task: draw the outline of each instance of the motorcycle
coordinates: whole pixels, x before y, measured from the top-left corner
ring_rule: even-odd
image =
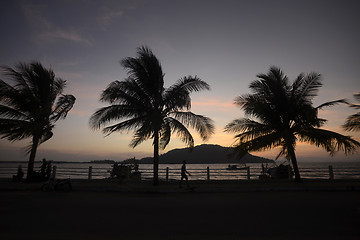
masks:
[[[67,192],[72,190],[72,188],[71,184],[70,179],[65,179],[61,180],[57,179],[56,180],[53,178],[48,178],[50,179],[41,186],[42,191],[47,192],[51,191],[62,190]]]

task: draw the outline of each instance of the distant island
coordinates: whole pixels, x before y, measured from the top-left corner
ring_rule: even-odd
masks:
[[[101,164],[114,164],[115,162],[115,160],[93,160],[91,161],[90,162],[90,163]]]
[[[234,154],[234,149],[229,147],[225,147],[218,145],[206,144],[202,144],[204,145],[195,146],[191,151],[190,148],[175,149],[171,150],[166,153],[159,156],[159,164],[181,164],[185,159],[188,164],[229,164],[236,163],[234,164],[251,163],[274,163],[274,160],[269,159],[252,155],[247,153],[245,156],[240,159]],[[117,161],[108,159],[100,160],[94,160],[86,162],[73,162],[52,160],[48,160],[55,164],[72,164],[81,163],[104,164],[112,164],[116,163],[131,164],[137,163],[138,164],[153,164],[153,157],[146,157],[141,159],[130,158],[122,161]],[[26,164],[28,161],[1,161],[1,163],[21,163]],[[37,163],[41,163],[41,161],[36,161]]]
[[[184,159],[189,164],[211,164],[250,163],[274,163],[274,160],[272,160],[252,155],[247,153],[245,156],[240,159],[234,154],[234,149],[229,147],[225,147],[218,145],[205,144],[196,146],[191,150],[188,148],[177,149],[171,150],[164,154],[160,155],[159,160],[159,164],[181,164]],[[153,163],[153,157],[145,157],[137,162],[141,164],[146,164]]]

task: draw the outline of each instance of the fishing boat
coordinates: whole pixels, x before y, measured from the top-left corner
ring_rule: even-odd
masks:
[[[239,167],[236,165],[227,165],[229,166],[225,169],[227,170],[243,170],[247,169],[246,163],[244,166],[240,167]]]

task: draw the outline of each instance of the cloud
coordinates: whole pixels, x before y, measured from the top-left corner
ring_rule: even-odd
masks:
[[[221,111],[225,112],[229,111],[233,111],[236,107],[232,102],[222,102],[218,100],[210,99],[202,99],[199,101],[192,101],[192,103],[191,103],[193,108],[199,108],[204,109],[204,108],[213,110],[214,111]]]
[[[71,109],[68,114],[71,115],[72,115],[80,117],[84,117],[89,115],[89,113],[85,111],[77,109]]]
[[[83,36],[77,31],[73,29],[67,29],[63,27],[57,26],[54,22],[50,20],[51,16],[49,13],[49,8],[46,4],[42,4],[22,3],[21,6],[22,11],[27,24],[28,24],[33,33],[33,36],[36,41],[43,41],[64,40],[79,43],[85,44],[92,47],[92,42]]]
[[[89,40],[80,35],[79,33],[72,30],[73,31],[57,30],[52,30],[54,31],[49,31],[41,33],[37,36],[38,40],[48,41],[49,40],[66,40],[71,41],[77,43],[81,43],[85,44],[89,46],[92,46],[92,42]]]
[[[103,30],[107,30],[108,28],[112,23],[114,21],[119,18],[123,16],[124,12],[121,10],[115,10],[108,8],[104,8],[103,13],[100,17],[99,20],[101,26]]]
[[[143,4],[149,0],[124,0],[120,1],[116,0],[109,0],[107,1],[99,1],[98,4],[101,5],[99,13],[97,20],[99,25],[102,30],[106,31],[111,25],[130,11],[132,11],[136,9]]]
[[[23,13],[26,21],[29,26],[35,29],[38,28],[45,29],[43,28],[47,29],[51,28],[51,24],[48,19],[45,18],[43,12],[47,10],[47,6],[43,4],[39,4],[23,3],[22,1],[21,8]]]

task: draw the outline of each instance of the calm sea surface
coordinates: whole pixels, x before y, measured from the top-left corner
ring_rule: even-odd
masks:
[[[333,165],[334,177],[336,179],[360,179],[360,162],[333,162],[331,163],[299,163],[300,173],[303,178],[320,179],[329,179],[329,165]],[[108,171],[112,169],[112,164],[78,163],[57,163],[52,165],[57,167],[56,174],[57,178],[88,179],[89,166],[92,166],[92,179],[101,179],[109,177],[110,175]],[[207,180],[207,166],[210,170],[210,179],[215,180],[226,180],[247,179],[247,170],[226,170],[228,164],[187,164],[187,169],[191,174],[189,180]],[[18,165],[22,165],[23,170],[26,174],[26,163],[8,163],[0,162],[0,178],[10,178],[16,174]],[[169,167],[169,179],[180,179],[180,174],[181,164],[159,164],[159,177],[164,180],[166,176],[166,168]],[[153,168],[151,164],[139,164],[139,170],[142,174],[142,179],[152,179],[152,170]],[[261,172],[261,164],[247,164],[250,168],[250,175],[251,179],[257,179]],[[35,165],[35,170],[39,170],[41,163],[37,162]]]

